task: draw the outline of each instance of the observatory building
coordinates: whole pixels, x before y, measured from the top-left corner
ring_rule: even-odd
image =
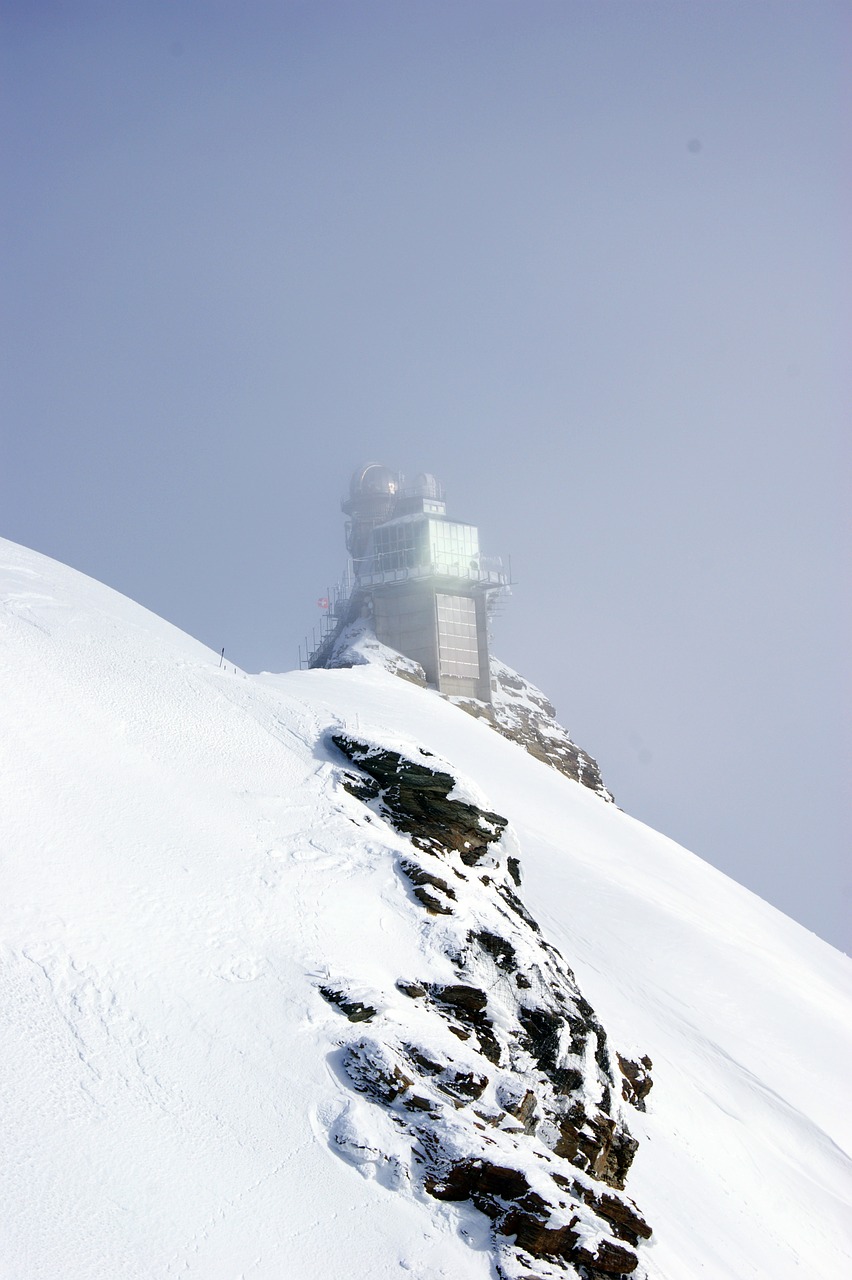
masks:
[[[487,619],[498,594],[509,583],[500,561],[481,556],[477,527],[447,518],[443,491],[433,475],[422,474],[407,488],[402,476],[374,462],[355,472],[342,508],[347,517],[346,543],[352,562],[347,590],[339,591],[330,613],[335,622],[307,662],[312,667],[328,665],[339,635],[358,618],[370,617],[377,640],[422,666],[428,683],[445,694],[491,701]]]

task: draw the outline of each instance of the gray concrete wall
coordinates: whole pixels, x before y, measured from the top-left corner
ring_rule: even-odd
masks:
[[[415,581],[377,589],[372,592],[374,625],[377,637],[380,642],[419,663],[424,669],[427,681],[437,687],[438,683],[438,648],[434,590],[429,582]]]
[[[428,682],[443,693],[455,696],[476,698],[486,702],[491,700],[486,608],[484,596],[455,591],[449,585],[436,592],[436,582],[420,580],[377,587],[372,591],[373,617],[376,635],[380,642],[420,664],[423,668]],[[447,638],[445,627],[444,653],[449,654],[451,644],[457,653],[466,650],[478,662],[479,672],[449,672],[446,657],[442,667],[436,594],[473,601],[476,630],[475,636]]]

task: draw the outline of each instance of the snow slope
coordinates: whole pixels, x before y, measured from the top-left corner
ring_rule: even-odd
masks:
[[[521,854],[524,901],[568,961],[619,1050],[652,1057],[654,1082],[647,1113],[630,1121],[640,1145],[627,1188],[655,1230],[641,1260],[651,1280],[842,1275],[849,1266],[852,1128],[846,1096],[852,1034],[852,966],[845,957],[666,838],[648,829],[438,697],[373,667],[257,676],[219,669],[217,655],[111,590],[43,557],[4,542],[0,544],[0,823],[2,834],[0,1097],[2,1101],[0,1273],[4,1280],[192,1276],[202,1280],[297,1277],[495,1277],[488,1234],[474,1209],[431,1201],[367,1157],[357,1166],[341,1158],[329,1136],[353,1113],[368,1126],[370,1104],[354,1097],[333,1067],[343,1020],[316,992],[341,975],[391,999],[396,977],[433,963],[427,934],[392,870],[393,839],[340,786],[340,766],[323,743],[335,726],[411,756],[424,746],[460,778],[463,788],[509,820]]]

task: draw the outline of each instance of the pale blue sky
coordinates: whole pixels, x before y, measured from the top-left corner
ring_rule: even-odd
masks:
[[[847,3],[484,2],[208,3],[5,3],[2,13],[4,214],[3,533],[110,583],[252,670],[288,668],[345,556],[339,501],[354,466],[372,458],[412,473],[430,469],[446,483],[451,514],[479,523],[484,550],[511,555],[517,586],[496,628],[495,652],[542,686],[581,745],[596,755],[617,800],[840,946],[852,904],[848,851],[848,573],[843,541],[849,457],[849,65],[852,13]]]

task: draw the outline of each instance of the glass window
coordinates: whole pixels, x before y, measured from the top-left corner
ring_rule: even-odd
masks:
[[[474,526],[454,523],[449,521],[431,519],[429,523],[429,535],[432,565],[440,572],[459,577],[469,577],[472,568],[477,568],[478,554],[478,531]]]
[[[374,531],[375,572],[390,573],[412,568],[424,563],[427,550],[427,531],[425,522],[407,521],[378,526]]]

